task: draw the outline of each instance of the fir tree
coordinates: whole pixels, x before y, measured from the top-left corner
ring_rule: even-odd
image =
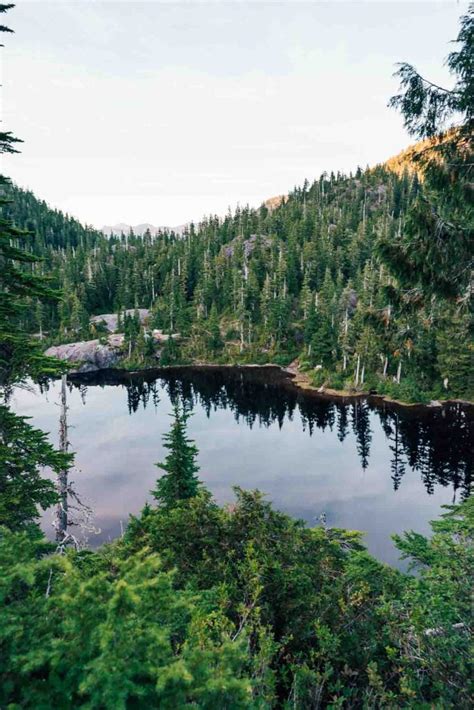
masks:
[[[169,432],[164,435],[164,445],[168,452],[164,462],[156,465],[166,472],[157,481],[153,496],[162,506],[171,507],[182,501],[193,497],[197,495],[202,486],[196,474],[199,468],[196,462],[198,450],[193,441],[187,437],[187,422],[190,415],[176,404],[174,410],[174,422]]]
[[[34,274],[32,269],[38,262],[38,257],[24,248],[24,242],[32,236],[28,231],[18,229],[6,213],[11,203],[5,193],[11,188],[8,178],[0,176],[0,416],[0,523],[16,531],[32,524],[38,516],[38,505],[45,509],[57,499],[53,484],[49,481],[41,478],[40,471],[41,466],[50,466],[56,473],[70,465],[70,458],[57,453],[47,441],[46,435],[30,426],[25,419],[14,414],[7,405],[11,389],[28,378],[38,379],[45,376],[59,373],[65,366],[58,361],[44,356],[41,351],[41,343],[26,332],[22,322],[28,309],[33,311],[32,316],[34,322],[35,311],[29,307],[33,299],[43,300],[57,297],[43,276]],[[17,140],[9,133],[0,133],[0,153],[15,153]],[[0,8],[2,13],[12,6],[2,4]]]
[[[222,337],[220,331],[220,327],[218,315],[217,310],[215,303],[212,305],[208,322],[208,346],[212,352],[216,352],[222,349],[223,345]]]
[[[446,319],[436,338],[436,342],[438,354],[436,363],[443,383],[444,390],[459,395],[464,392],[469,397],[474,397],[474,372],[473,368],[474,358],[474,347],[471,330],[471,320],[469,316],[458,312],[453,307],[450,320]]]
[[[461,26],[456,42],[458,49],[450,53],[446,63],[456,82],[451,89],[441,87],[425,78],[410,64],[402,63],[397,72],[400,82],[401,93],[391,98],[390,105],[400,110],[406,127],[411,134],[429,141],[412,150],[412,160],[419,166],[424,178],[423,188],[408,211],[403,227],[395,241],[380,240],[379,253],[403,285],[412,289],[416,285],[428,296],[435,294],[454,299],[463,298],[468,304],[472,296],[472,256],[474,249],[474,213],[472,197],[473,132],[474,122],[474,5],[460,21]]]

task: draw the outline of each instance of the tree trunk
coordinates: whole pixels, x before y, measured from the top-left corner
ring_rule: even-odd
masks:
[[[384,363],[383,372],[383,376],[385,379],[387,372],[388,362],[388,358],[386,357],[385,356]]]
[[[402,362],[400,359],[397,370],[397,375],[396,380],[397,378],[397,384],[400,384],[402,367]]]
[[[359,379],[360,363],[360,355],[357,356],[357,361],[355,379],[355,386],[357,387],[359,383]]]
[[[58,473],[57,482],[57,489],[59,497],[56,514],[56,541],[61,544],[66,538],[68,522],[68,497],[67,493],[68,483],[68,469],[66,468]],[[67,453],[68,447],[68,439],[66,385],[66,380],[67,376],[63,373],[61,383],[61,394],[60,405],[61,407],[59,433],[59,447],[62,452]]]

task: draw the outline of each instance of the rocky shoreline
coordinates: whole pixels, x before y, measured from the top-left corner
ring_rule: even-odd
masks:
[[[63,360],[75,366],[69,371],[73,374],[78,374],[113,368],[120,362],[122,355],[121,349],[123,344],[124,336],[121,334],[109,334],[105,340],[96,339],[54,346],[49,347],[46,351],[45,355]]]
[[[312,386],[307,375],[294,368],[293,362],[288,368],[273,363],[259,364],[219,364],[200,361],[181,365],[158,365],[134,370],[130,370],[116,366],[101,369],[77,370],[69,373],[73,379],[81,379],[101,374],[109,377],[115,384],[126,379],[144,376],[151,377],[159,377],[160,373],[176,372],[194,370],[266,370],[276,372],[281,376],[281,384],[295,389],[305,395],[324,400],[338,400],[348,403],[363,399],[377,405],[386,405],[416,412],[428,411],[454,405],[458,405],[474,409],[474,403],[467,400],[455,399],[442,400],[429,403],[410,403],[395,399],[388,396],[366,391],[343,391],[330,388]]]
[[[91,326],[101,327],[106,331],[102,337],[91,340],[52,346],[47,349],[45,354],[66,361],[72,366],[69,370],[69,375],[78,376],[109,370],[132,374],[129,369],[120,365],[125,356],[124,349],[125,338],[123,333],[116,332],[119,326],[118,314],[102,314],[91,317]],[[440,408],[454,404],[458,404],[467,407],[474,407],[474,402],[459,399],[433,400],[428,403],[414,402],[406,402],[373,391],[337,390],[323,386],[318,387],[312,384],[308,375],[300,370],[298,358],[285,367],[273,363],[259,364],[220,364],[197,361],[179,366],[168,366],[160,365],[160,350],[156,354],[156,364],[145,365],[136,372],[145,372],[184,368],[222,368],[269,368],[276,369],[291,380],[291,385],[309,395],[327,399],[338,399],[351,402],[360,399],[369,399],[375,403],[386,403],[394,406],[419,410]],[[142,325],[147,323],[150,315],[149,309],[129,309],[121,315],[137,317]],[[151,330],[149,335],[158,345],[162,345],[170,338],[180,338],[179,334],[168,335],[159,330]]]

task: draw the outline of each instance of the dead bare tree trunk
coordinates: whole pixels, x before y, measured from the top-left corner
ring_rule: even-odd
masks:
[[[59,496],[59,500],[57,505],[55,526],[56,528],[56,540],[60,545],[67,536],[68,516],[68,469],[67,467],[58,473],[57,480],[57,489]],[[67,395],[66,382],[67,376],[63,373],[61,381],[61,396],[60,403],[61,411],[60,415],[59,436],[60,440],[59,447],[62,452],[67,453],[68,447],[67,405]]]
[[[398,385],[399,383],[400,385],[402,367],[402,363],[401,358],[398,364],[396,380]]]

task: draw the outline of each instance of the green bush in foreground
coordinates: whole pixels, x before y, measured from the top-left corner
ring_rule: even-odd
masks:
[[[245,661],[245,640],[232,641],[231,626],[215,602],[195,595],[191,590],[176,590],[172,573],[163,571],[158,556],[145,549],[127,559],[117,551],[63,556],[39,554],[39,542],[33,542],[24,534],[13,534],[3,529],[0,545],[1,580],[0,592],[3,609],[0,625],[1,661],[0,705],[11,708],[104,708],[155,707],[175,709],[193,701],[197,707],[248,707],[251,700],[251,682],[242,673]]]
[[[125,539],[94,552],[51,554],[44,540],[2,529],[0,540],[0,706],[12,708],[136,708],[407,707],[470,708],[473,697],[470,645],[472,618],[470,591],[473,575],[474,507],[470,501],[450,510],[436,525],[432,540],[410,533],[398,541],[399,547],[421,564],[419,577],[409,577],[378,563],[362,549],[355,533],[309,528],[272,509],[258,493],[239,492],[233,509],[218,508],[206,492],[169,508],[145,508],[143,515],[132,521]]]

